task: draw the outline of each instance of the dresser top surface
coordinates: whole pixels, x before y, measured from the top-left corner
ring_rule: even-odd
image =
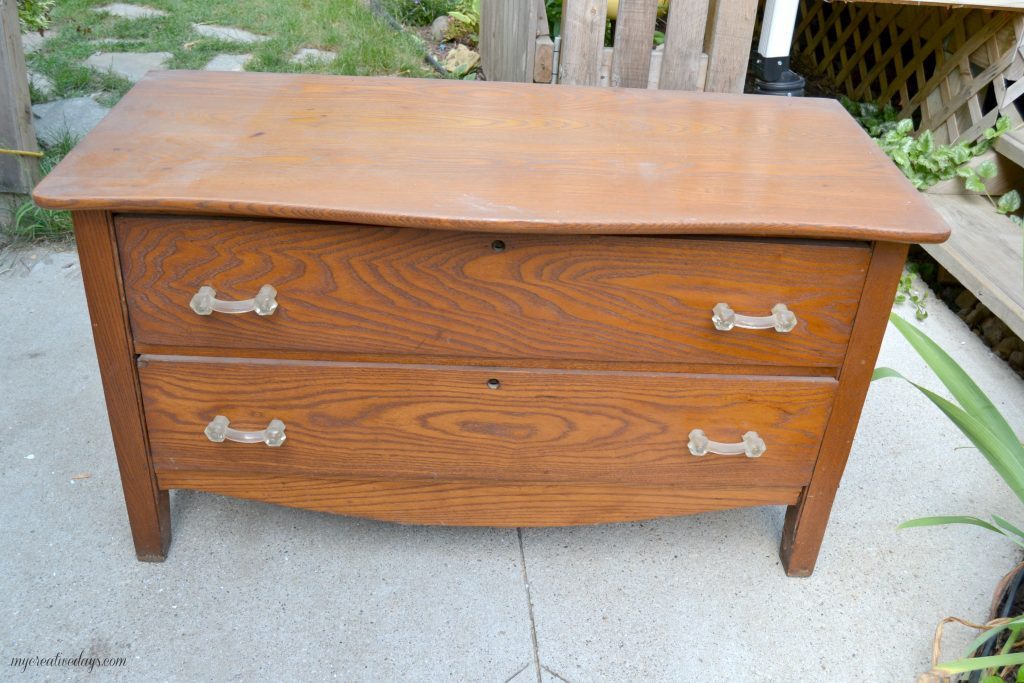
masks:
[[[143,211],[291,218],[476,231],[734,235],[937,242],[948,237],[948,227],[839,104],[831,100],[479,82],[248,73],[166,71],[149,73],[37,188],[33,197],[44,207],[83,210]]]

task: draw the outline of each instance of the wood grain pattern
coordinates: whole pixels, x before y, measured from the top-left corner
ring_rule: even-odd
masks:
[[[179,470],[382,479],[468,480],[477,482],[638,484],[698,488],[757,486],[798,487],[807,483],[836,386],[835,380],[821,378],[735,377],[486,368],[142,357],[139,370],[147,416],[153,460],[158,473]],[[236,429],[262,430],[272,418],[284,421],[288,438],[280,449],[259,444],[211,443],[202,432],[215,415],[226,415]],[[756,430],[768,446],[760,458],[691,455],[686,446],[692,429],[703,429],[713,441],[738,442],[745,431]],[[500,388],[489,388],[488,381],[498,380]]]
[[[543,85],[277,74],[165,71],[149,73],[35,190],[35,201],[48,208],[106,209],[319,219],[366,224],[496,232],[704,234],[936,242],[946,238],[949,228],[837,102],[807,98],[770,98],[661,90],[548,87]]]
[[[943,244],[928,245],[927,251],[963,285],[976,295],[985,306],[1020,337],[1024,337],[1024,251],[1021,241],[1021,229],[1004,216],[994,212],[987,197],[976,195],[929,195],[928,199],[953,227],[951,238]]]
[[[861,305],[855,324],[848,353],[840,373],[840,384],[811,481],[802,493],[800,502],[787,510],[780,550],[780,554],[788,576],[808,576],[813,572],[838,486],[847,462],[897,286],[906,259],[907,247],[901,244],[879,243],[875,247]]]
[[[620,0],[615,29],[615,47],[611,66],[610,85],[615,87],[646,88],[649,80],[653,39],[658,6],[658,0]]]
[[[503,0],[481,0],[480,9],[479,43],[482,68],[488,81],[533,82],[537,26],[537,7],[535,2],[507,2]]]
[[[39,151],[33,127],[30,94],[21,39],[21,31],[16,0],[0,0],[0,104],[0,147],[26,151]],[[0,154],[0,193],[29,194],[39,178],[40,168],[38,159],[26,156]]]
[[[693,91],[702,89],[701,71],[706,20],[708,14],[709,0],[676,0],[669,7],[668,23],[665,33],[665,41],[658,88],[665,89]]]
[[[349,226],[180,218],[121,216],[116,221],[135,340],[165,346],[428,355],[497,359],[512,358],[779,365],[837,367],[843,358],[870,251],[859,245],[646,237],[502,235]],[[272,316],[213,314],[199,317],[187,305],[200,286],[212,285],[223,299],[247,299],[268,283],[277,288],[279,307]],[[720,300],[747,315],[769,315],[773,304],[785,302],[800,320],[796,329],[784,335],[773,330],[715,330],[710,311]]]
[[[798,497],[799,489],[761,487],[749,488],[695,489],[661,486],[508,484],[460,482],[346,480],[334,478],[283,476],[215,472],[170,471],[159,474],[160,484],[166,488],[184,488],[302,508],[409,524],[511,527],[541,527],[633,521],[739,507],[792,504]]]
[[[704,88],[706,92],[739,93],[743,91],[750,58],[750,50],[758,6],[758,0],[720,0],[714,3],[707,22],[705,46],[708,54],[707,74]]]
[[[594,86],[598,85],[600,65],[606,25],[607,2],[603,0],[564,0],[561,21],[561,42],[558,77],[560,83],[568,85],[585,86]]]
[[[170,515],[168,493],[158,490],[151,465],[142,405],[126,311],[111,217],[104,212],[75,212],[73,221],[80,262],[113,441],[138,560],[161,561],[165,558],[170,541]]]

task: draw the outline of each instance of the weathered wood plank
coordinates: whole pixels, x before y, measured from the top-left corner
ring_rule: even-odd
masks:
[[[564,84],[594,86],[598,85],[601,59],[603,53],[607,6],[606,0],[565,0],[563,8],[559,73],[559,81]]]
[[[704,90],[711,92],[721,92],[742,93],[747,71],[754,25],[758,4],[757,0],[718,0],[713,17],[708,27],[707,35],[708,71]]]
[[[37,151],[38,147],[32,123],[31,102],[17,13],[16,0],[0,0],[0,147],[25,151]],[[31,156],[0,154],[0,193],[28,194],[39,179],[40,173],[38,159]]]
[[[931,204],[945,218],[952,228],[950,239],[941,245],[926,245],[925,249],[1018,336],[1024,337],[1024,250],[1020,228],[993,210],[986,197],[975,195],[928,195]]]
[[[670,5],[658,88],[670,90],[702,90],[703,80],[701,71],[705,61],[703,52],[705,29],[708,12],[708,0],[677,0]]]
[[[532,2],[506,2],[502,0],[481,0],[480,43],[482,68],[488,80],[497,81],[532,82],[534,78],[534,57],[537,35],[537,13],[536,4]]]
[[[550,34],[550,28],[547,17],[545,0],[535,0],[537,21],[536,40],[534,55],[533,80],[537,83],[551,83],[552,79],[554,62],[554,42]]]
[[[621,0],[615,28],[615,46],[611,68],[610,86],[617,87],[647,88],[649,77],[655,25],[657,16],[658,0]]]

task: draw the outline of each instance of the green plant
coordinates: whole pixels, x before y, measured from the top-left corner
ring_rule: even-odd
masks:
[[[431,24],[437,17],[446,15],[457,7],[459,0],[387,0],[385,4],[391,14],[404,24],[415,26],[425,26]]]
[[[970,377],[941,347],[915,326],[895,314],[890,314],[890,321],[918,353],[953,397],[953,401],[909,380],[892,368],[879,367],[875,370],[872,379],[899,378],[914,386],[946,415],[977,448],[1022,503],[1024,503],[1024,446],[999,410]],[[985,671],[989,677],[984,681],[1003,681],[999,671],[1024,664],[1024,652],[1012,652],[1019,643],[1024,620],[1022,616],[987,630],[973,643],[964,658],[936,666],[937,672],[947,674],[977,671]],[[1024,530],[1000,516],[992,514],[992,523],[974,516],[954,515],[927,517],[910,520],[901,524],[899,528],[906,528],[953,524],[966,524],[980,527],[1004,536],[1024,547]],[[1003,633],[1008,635],[999,655],[975,658],[970,657],[981,645]],[[1018,671],[1018,681],[1023,679]]]
[[[560,35],[561,22],[563,6],[563,0],[545,0],[545,7],[549,25],[551,38],[554,38]]]
[[[914,286],[917,270],[915,264],[908,264],[907,269],[901,277],[899,283],[897,292],[894,303],[899,304],[909,303],[913,308],[915,316],[918,321],[924,321],[928,316],[927,306],[928,292],[920,293]]]
[[[480,0],[459,0],[454,9],[449,11],[448,15],[453,21],[447,32],[446,38],[457,40],[466,40],[474,44],[478,43],[478,37],[480,22]]]
[[[891,106],[880,107],[872,103],[858,103],[844,97],[840,100],[846,109],[871,136],[877,139],[880,146],[904,173],[917,189],[926,189],[941,181],[959,177],[963,178],[968,189],[978,192],[984,192],[984,179],[994,177],[996,170],[995,165],[985,161],[976,170],[967,166],[968,162],[990,149],[993,141],[1012,128],[1010,119],[1001,115],[994,126],[985,130],[980,138],[973,142],[963,142],[953,145],[936,144],[931,131],[925,130],[914,136],[914,124],[912,119],[898,119],[898,112]]]
[[[18,240],[57,239],[71,235],[72,226],[70,213],[66,211],[52,211],[38,207],[30,199],[18,205],[13,211],[11,223],[8,231],[11,236]],[[67,155],[79,140],[66,129],[54,141],[43,146],[43,156],[40,160],[41,170],[44,176]]]
[[[50,14],[56,4],[55,0],[18,0],[17,7],[19,23],[25,31],[43,32],[49,27],[50,21]]]

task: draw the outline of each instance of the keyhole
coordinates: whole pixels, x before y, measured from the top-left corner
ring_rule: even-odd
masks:
[[[501,240],[494,240],[491,244],[492,250],[496,252],[503,252],[506,248],[505,243]]]
[[[487,382],[487,388],[494,390],[499,389],[501,385],[500,380],[491,378]]]

